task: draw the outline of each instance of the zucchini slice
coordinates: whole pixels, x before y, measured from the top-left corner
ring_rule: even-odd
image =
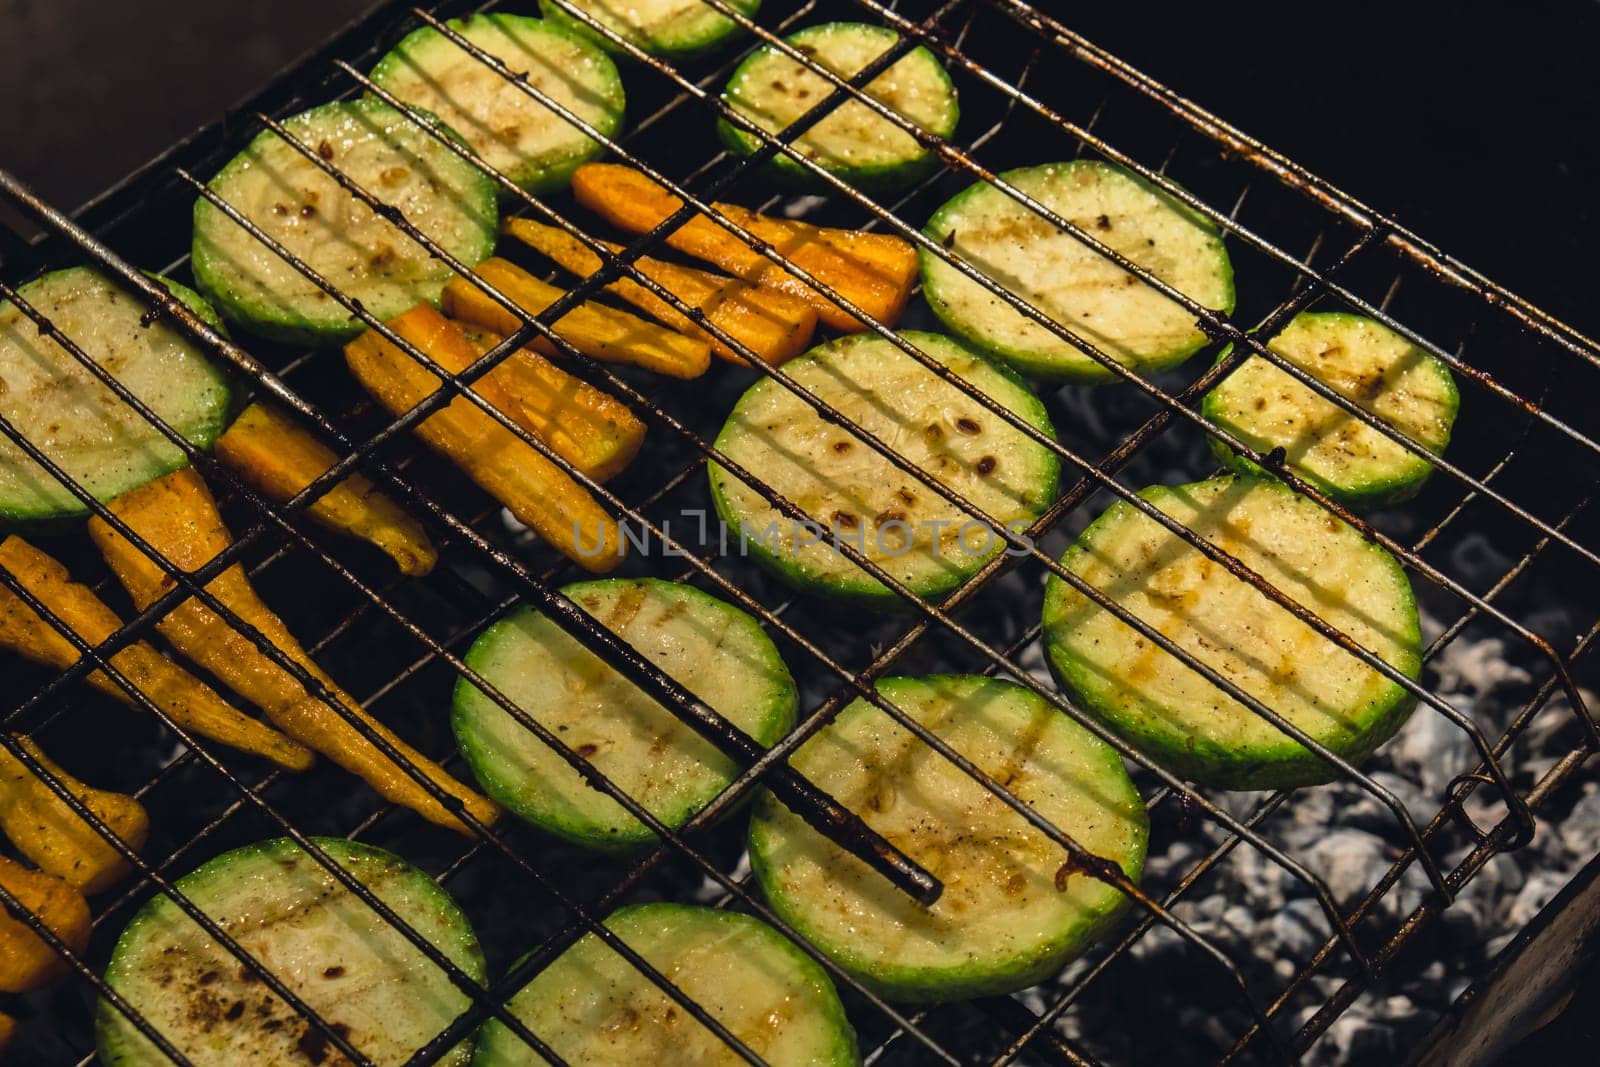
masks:
[[[874,191],[903,188],[931,171],[935,155],[908,131],[884,118],[858,99],[844,101],[792,143],[805,156],[852,185]],[[826,78],[769,45],[750,54],[733,73],[724,91],[724,100],[731,108],[771,134],[783,130],[834,91],[835,86]],[[926,47],[916,47],[867,84],[865,93],[927,132],[945,140],[953,134],[960,116],[955,89],[946,70]],[[897,43],[900,36],[888,28],[870,24],[838,22],[808,27],[786,38],[786,42],[826,69],[848,80]],[[764,142],[723,118],[718,123],[719,134],[730,149],[742,155],[753,154]],[[815,177],[794,159],[779,153],[769,163],[780,176],[809,183]]]
[[[932,216],[925,230],[928,236],[1071,332],[1131,369],[1147,374],[1178,365],[1208,343],[1193,314],[991,184],[981,181],[953,197]],[[1130,172],[1093,160],[1038,165],[1006,172],[1005,181],[1205,307],[1229,314],[1235,305],[1232,266],[1217,228]],[[934,312],[952,331],[1030,375],[1090,384],[1115,380],[1115,374],[928,250],[920,249],[924,294]]]
[[[106,501],[187,464],[182,451],[89,372],[64,348],[44,334],[15,304],[0,302],[0,414],[98,500]],[[192,444],[207,448],[224,427],[230,394],[224,375],[175,329],[149,318],[146,304],[92,269],[71,268],[44,275],[17,290],[20,296]],[[0,438],[0,524],[82,516],[89,509],[8,438]],[[201,317],[220,327],[216,313],[193,291],[165,279],[157,279]]]
[[[670,903],[652,903],[621,908],[606,920],[605,926],[773,1067],[846,1067],[859,1063],[855,1036],[826,972],[791,942],[759,920],[743,914]],[[569,1064],[630,1066],[645,1064],[741,1064],[745,1062],[713,1032],[689,1014],[625,958],[593,934],[586,935],[523,987],[510,1002],[510,1010]],[[546,1062],[500,1021],[492,1020],[483,1028],[473,1067],[514,1067]]]
[[[708,464],[714,502],[722,521],[745,538],[745,551],[798,589],[881,607],[897,606],[899,596],[846,557],[834,544],[847,542],[923,597],[943,596],[1005,547],[1001,536],[871,448],[851,429],[823,420],[809,402],[775,379],[762,379],[741,396],[716,440],[717,449],[811,516],[813,529],[783,516],[756,491],[718,463]],[[831,405],[855,426],[863,427],[1001,524],[1017,530],[1038,517],[1055,496],[1060,465],[1055,453],[1007,423],[884,338],[864,333],[821,345],[784,366],[797,385]],[[1042,402],[1014,375],[942,335],[908,331],[900,336],[1050,437],[1055,432]]]
[[[1367,666],[1125,501],[1113,505],[1088,527],[1061,560],[1063,565],[1322,744],[1354,764],[1364,759],[1399,729],[1415,705],[1407,689]],[[1240,790],[1278,788],[1327,782],[1339,774],[1332,766],[1054,575],[1046,586],[1043,620],[1047,655],[1060,684],[1089,712],[1175,774],[1215,788]],[[1184,486],[1147,488],[1141,497],[1246,564],[1286,594],[1414,680],[1421,664],[1419,613],[1406,575],[1394,557],[1316,504],[1271,479],[1225,476]]]
[[[176,882],[176,888],[215,921],[330,1025],[341,1028],[349,1042],[376,1064],[401,1064],[470,1006],[468,998],[404,936],[341,884],[293,841],[282,837],[226,852]],[[107,982],[195,1065],[319,1063],[329,1055],[342,1060],[325,1035],[264,985],[259,976],[215,942],[168,897],[158,895],[145,904],[120,936],[105,975]],[[313,841],[477,982],[484,982],[487,968],[478,941],[460,908],[428,875],[388,852],[344,839],[318,837]],[[107,1067],[154,1067],[170,1061],[105,1000],[97,1013],[97,1049]],[[470,1056],[470,1039],[445,1054],[438,1063],[459,1066]]]
[[[1202,414],[1262,453],[1283,447],[1289,463],[1299,475],[1346,505],[1364,507],[1395,503],[1416,493],[1433,469],[1428,460],[1367,425],[1258,355],[1249,357],[1203,399]],[[1379,322],[1349,312],[1301,313],[1267,343],[1271,350],[1437,455],[1448,445],[1460,399],[1448,366]],[[1260,473],[1257,466],[1214,438],[1207,439],[1223,464],[1246,473]]]
[[[739,771],[731,760],[540,613],[526,607],[491,626],[471,647],[464,662],[503,694],[552,731],[666,825],[678,828],[729,784]],[[674,679],[765,746],[776,742],[794,725],[798,700],[795,685],[775,646],[753,617],[691,586],[649,578],[586,581],[566,586],[561,592]],[[587,784],[577,771],[466,678],[460,678],[455,689],[453,723],[459,745],[485,790],[512,813],[562,838],[593,848],[626,849],[652,843],[656,835],[612,798]]]
[[[576,167],[600,154],[604,145],[434,28],[425,25],[404,38],[371,72],[371,79],[401,101],[434,113],[468,142],[484,163],[531,192],[551,192],[565,187]],[[610,138],[621,129],[625,104],[623,86],[613,61],[587,38],[567,31],[562,25],[533,18],[498,13],[473,15],[448,21],[448,26],[481,50],[503,61],[514,73]]]
[[[928,909],[884,888],[881,878],[764,793],[757,801],[748,837],[752,869],[774,910],[842,968],[886,998],[912,1002],[944,1001],[1010,992],[1041,982],[1087,948],[1113,924],[1128,900],[1119,889],[1071,867],[1062,849],[973,779],[865,699],[858,699],[792,757],[790,764],[944,881],[945,894]],[[974,676],[882,679],[877,691],[974,763],[1095,855],[1113,861],[1135,882],[1142,874],[1148,831],[1145,809],[1117,753],[1036,694],[1012,683]]]
[[[208,184],[213,192],[380,320],[390,319],[422,300],[437,304],[442,286],[453,275],[449,267],[364,203],[270,130],[262,132]],[[397,209],[427,236],[470,266],[492,253],[497,223],[495,187],[474,165],[456,155],[402,113],[373,98],[322,105],[282,122],[288,133],[386,205]],[[308,278],[202,197],[195,204],[192,270],[201,289],[231,319],[266,337],[290,342],[335,343],[355,337],[365,325]]]
[[[561,0],[566,4],[587,14],[652,55],[683,60],[693,59],[715,50],[740,31],[739,24],[718,12],[703,0]],[[610,53],[626,54],[624,50],[550,0],[540,0],[540,9],[546,19],[582,34]],[[748,17],[755,17],[761,5],[761,0],[728,0],[729,6]]]

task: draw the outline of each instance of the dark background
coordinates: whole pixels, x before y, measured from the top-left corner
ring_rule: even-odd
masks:
[[[1081,32],[1513,289],[1591,334],[1600,333],[1600,317],[1590,296],[1596,271],[1589,256],[1600,235],[1593,195],[1600,186],[1596,112],[1600,86],[1600,4],[1590,2],[1254,3],[1161,5],[1111,3],[1066,5],[1044,0]],[[218,115],[304,51],[374,4],[369,0],[277,0],[269,4],[233,4],[207,0],[1,0],[0,64],[7,95],[0,114],[0,160],[63,207],[80,203],[178,137]],[[507,7],[532,11],[531,0]]]

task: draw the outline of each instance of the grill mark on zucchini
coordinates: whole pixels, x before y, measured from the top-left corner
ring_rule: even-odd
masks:
[[[1285,459],[1297,473],[1337,500],[1356,508],[1396,503],[1416,493],[1433,469],[1427,459],[1369,426],[1257,355],[1250,356],[1205,397],[1201,413],[1261,453],[1283,448]],[[1459,400],[1449,367],[1376,321],[1348,313],[1302,313],[1267,343],[1272,351],[1395,428],[1428,451],[1438,454],[1448,445]],[[1212,438],[1211,449],[1226,466],[1247,473],[1259,473],[1253,464]]]
[[[749,835],[752,869],[777,912],[857,979],[891,999],[926,1002],[1008,992],[1042,980],[1101,934],[1126,904],[1120,892],[1094,879],[1072,879],[1058,846],[992,794],[865,700],[857,700],[794,756],[792,766],[862,815],[869,825],[929,867],[947,886],[941,900],[928,909],[913,905],[879,882],[862,863],[826,841],[765,795],[757,804]],[[1116,754],[1035,694],[1009,683],[974,676],[882,679],[877,690],[1058,826],[1138,879],[1144,854],[1145,812]]]
[[[1176,365],[1208,343],[1190,312],[996,187],[980,181],[946,203],[931,218],[924,232],[975,268],[1117,361],[1144,374]],[[1234,302],[1231,265],[1216,228],[1135,176],[1102,162],[1082,160],[1016,169],[1000,176],[1009,184],[1206,307],[1230,313]],[[954,332],[1028,373],[1090,384],[1114,380],[1115,374],[924,248],[920,252],[925,295],[936,314]]]
[[[1123,501],[1095,520],[1063,558],[1064,566],[1351,763],[1361,761],[1399,728],[1415,704],[1407,690],[1365,665]],[[1054,674],[1085,709],[1174,773],[1217,788],[1248,789],[1314,784],[1335,777],[1337,770],[1053,575],[1046,587],[1044,615],[1046,649]],[[1420,633],[1414,599],[1404,573],[1392,556],[1311,502],[1272,480],[1224,477],[1177,488],[1153,487],[1140,494],[1412,678],[1420,671]]]
[[[863,553],[924,597],[948,591],[1003,547],[1003,539],[968,532],[968,548],[958,541],[975,518],[911,476],[849,429],[823,420],[808,401],[774,380],[762,380],[739,400],[717,439],[716,447],[823,525],[837,518],[863,540]],[[785,366],[794,381],[1001,523],[1024,523],[1037,516],[1054,495],[1059,466],[1053,452],[1005,423],[882,337],[859,335],[822,345]],[[786,581],[804,590],[880,606],[894,606],[899,598],[830,544],[798,545],[797,529],[757,492],[714,463],[707,464],[716,507],[725,524],[749,537],[748,552]],[[1041,402],[1013,376],[950,339],[935,334],[905,332],[903,338],[1048,435],[1055,433]],[[933,553],[935,523],[940,523],[937,555]]]
[[[734,763],[679,719],[647,697],[540,614],[525,609],[492,626],[470,649],[466,663],[669,826],[679,826],[733,779]],[[751,616],[691,587],[653,579],[619,579],[580,583],[564,588],[563,594],[762,744],[771,744],[792,726],[798,700],[793,683],[774,646]],[[625,849],[653,842],[656,835],[608,795],[600,792],[463,677],[456,688],[453,723],[460,746],[486,790],[524,820],[589,848]]]

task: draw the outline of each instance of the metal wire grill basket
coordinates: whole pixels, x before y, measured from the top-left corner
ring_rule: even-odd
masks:
[[[715,818],[763,785],[920,900],[936,896],[939,880],[785,765],[786,756],[857,696],[915,728],[871,683],[915,667],[1005,675],[1093,726],[1038,670],[1037,581],[1061,568],[1058,547],[1113,498],[1128,499],[1370,667],[1387,674],[1469,739],[1471,756],[1423,818],[1372,776],[1321,750],[1390,823],[1396,852],[1388,871],[1353,897],[1337,893],[1274,834],[1300,792],[1229,797],[1188,786],[1103,729],[1136,770],[1156,836],[1186,836],[1197,844],[1189,863],[1139,887],[968,763],[964,768],[1057,844],[1064,862],[1116,885],[1134,900],[1128,923],[1057,980],[1033,992],[927,1011],[892,1006],[834,970],[868,1056],[886,1062],[1094,1062],[1097,1054],[1059,1024],[1077,1010],[1114,1027],[1136,978],[1135,947],[1161,929],[1178,938],[1223,1026],[1194,1057],[1298,1059],[1358,996],[1419,969],[1401,950],[1417,942],[1488,860],[1531,839],[1547,806],[1600,742],[1579,678],[1599,623],[1589,503],[1600,449],[1585,428],[1600,360],[1596,344],[1079,37],[1052,15],[1019,0],[821,0],[770,4],[752,21],[719,0],[703,1],[746,26],[748,48],[830,17],[876,22],[897,32],[899,44],[835,92],[746,160],[717,147],[713,119],[730,116],[717,94],[738,54],[680,67],[645,55],[575,8],[569,12],[624,49],[632,124],[606,147],[704,211],[716,199],[897,235],[984,281],[998,298],[1064,337],[1060,326],[920,233],[929,212],[958,188],[986,179],[1188,309],[1225,357],[1145,380],[1075,339],[1122,381],[1050,397],[1061,440],[1040,439],[1061,458],[1065,489],[1034,527],[943,601],[926,602],[880,571],[907,611],[875,623],[841,623],[829,608],[792,596],[747,561],[687,532],[681,515],[705,510],[704,467],[732,397],[759,372],[798,389],[778,367],[686,386],[644,379],[586,359],[549,325],[620,276],[697,315],[632,265],[660,248],[680,217],[640,238],[536,318],[486,289],[526,324],[466,372],[452,375],[391,334],[447,384],[398,420],[375,414],[327,354],[222,337],[130,265],[184,271],[190,206],[202,196],[249,229],[251,225],[203,182],[252,135],[269,127],[362,200],[379,201],[280,126],[278,118],[335,96],[385,92],[362,73],[408,29],[431,24],[504,78],[517,75],[444,24],[468,5],[387,6],[353,26],[237,115],[200,132],[71,220],[0,171],[0,193],[47,231],[40,242],[8,241],[1,293],[46,331],[54,326],[16,292],[29,273],[76,263],[96,264],[216,356],[256,392],[295,411],[337,449],[342,461],[286,507],[267,502],[202,453],[191,457],[224,500],[236,546],[192,575],[169,568],[175,589],[116,634],[62,673],[19,667],[1,744],[48,782],[55,781],[16,740],[97,736],[74,763],[125,786],[155,812],[156,834],[141,854],[122,846],[137,875],[95,908],[96,941],[83,959],[59,945],[82,981],[39,1004],[59,1021],[61,1056],[93,1060],[83,997],[102,996],[145,1025],[98,977],[102,955],[135,906],[217,851],[265,835],[291,835],[393,924],[404,921],[311,844],[312,834],[347,836],[392,848],[436,874],[480,921],[502,976],[480,987],[407,926],[404,931],[471,996],[474,1006],[411,1061],[432,1063],[489,1017],[502,1018],[539,1052],[551,1051],[504,1009],[507,996],[586,931],[600,933],[749,1062],[760,1058],[599,924],[617,904],[645,896],[700,900],[757,914],[827,963],[765,906],[740,861],[740,834]],[[467,846],[358,790],[334,768],[296,779],[170,729],[161,737],[108,714],[83,686],[89,671],[104,670],[159,716],[107,659],[233,561],[242,561],[319,662],[368,708],[441,758],[451,750],[440,712],[462,663],[465,644],[514,604],[530,601],[741,764],[739,779],[707,810],[641,857],[598,865],[517,827],[478,827]],[[472,383],[518,345],[549,337],[578,376],[624,400],[650,424],[651,448],[627,475],[594,491],[612,512],[672,551],[647,562],[754,613],[782,648],[803,689],[801,726],[766,752],[554,591],[572,572],[412,442],[406,430],[462,395],[579,479],[572,466],[476,395]],[[1449,365],[1463,388],[1462,435],[1406,509],[1367,521],[1198,415],[1198,399],[1251,352],[1273,362],[1351,414],[1414,450],[1421,447],[1268,349],[1259,340],[1313,304],[1374,317]],[[1533,666],[1527,698],[1505,720],[1487,724],[1428,681],[1414,682],[1135,494],[1147,482],[1203,470],[1204,436],[1221,438],[1400,558],[1439,629],[1425,651],[1430,662],[1464,636],[1495,634]],[[1202,307],[997,177],[1015,165],[1079,156],[1103,159],[1135,172],[1222,229],[1234,259],[1242,305],[1228,317]],[[965,115],[956,139],[932,144],[942,166],[909,192],[874,199],[829,176],[790,144],[838,104],[855,99],[904,124],[859,88],[918,44],[931,48],[955,78]],[[1288,874],[1318,906],[1323,926],[1315,952],[1267,970],[1224,951],[1185,918],[1182,905],[1244,852]],[[305,524],[304,507],[353,469],[368,474],[425,519],[443,546],[443,566],[424,580],[396,578],[357,547],[329,541]],[[590,224],[565,198],[532,198],[498,175],[508,209],[587,239]],[[826,198],[773,196],[760,164],[782,153],[816,174]],[[197,910],[192,911],[353,1063],[363,1056]],[[1532,773],[1516,760],[1518,740],[1536,721],[1562,738],[1564,757]],[[883,442],[862,437],[908,475],[947,498],[943,483]],[[1462,564],[1464,547],[1487,537],[1508,563],[1489,572]],[[1231,697],[1280,725],[1276,712],[1190,659]],[[261,648],[342,714],[323,686],[262,639]],[[312,278],[372,329],[386,328],[323,279]],[[1424,888],[1414,908],[1387,907],[1408,880]],[[54,940],[12,895],[0,890],[6,909]],[[115,389],[115,381],[60,332],[58,340]],[[8,423],[0,430],[38,462],[45,456]],[[782,513],[805,514],[742,471]],[[541,736],[575,766],[586,761],[547,731]],[[49,617],[11,573],[0,582]],[[79,498],[116,527],[119,521],[79,487]],[[1005,408],[978,393],[976,400],[1025,431]],[[925,730],[918,734],[952,760],[961,757]],[[644,810],[599,778],[638,817]]]

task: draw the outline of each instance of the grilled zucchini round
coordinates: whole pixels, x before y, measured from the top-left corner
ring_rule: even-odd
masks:
[[[473,644],[465,663],[528,714],[555,733],[667,826],[678,828],[733,781],[739,768],[722,753],[543,615],[526,607],[495,624]],[[793,681],[773,642],[751,616],[690,586],[653,579],[606,579],[569,584],[562,592],[670,676],[761,743],[770,746],[793,727],[799,701]],[[455,690],[453,724],[461,749],[487,793],[514,814],[556,835],[588,847],[623,850],[655,842],[655,834],[611,797],[588,785],[570,765],[464,677]]]
[[[748,838],[752,870],[775,911],[852,976],[889,999],[924,1003],[1000,994],[1034,985],[1060,969],[1108,930],[1129,900],[1118,888],[1071,867],[1061,847],[873,704],[859,698],[792,756],[791,765],[945,882],[944,895],[926,908],[886,887],[881,876],[764,793],[756,804]],[[1010,683],[970,675],[883,679],[876,690],[1094,854],[1115,863],[1135,882],[1142,872],[1148,830],[1145,809],[1116,752],[1033,692]]]
[[[341,1028],[350,1043],[376,1064],[401,1064],[468,1008],[469,1000],[437,965],[291,840],[283,837],[227,852],[178,880],[174,886],[327,1022]],[[259,976],[226,951],[168,897],[159,894],[143,906],[119,937],[105,976],[107,983],[198,1067],[316,1062],[332,1053],[325,1035],[264,985]],[[478,983],[487,977],[484,956],[464,914],[431,877],[388,852],[341,838],[313,838],[316,844]],[[106,1067],[162,1067],[171,1062],[107,1001],[99,1003],[96,1048]],[[469,1039],[445,1054],[439,1064],[464,1065],[472,1051]]]
[[[1259,356],[1251,355],[1204,397],[1202,412],[1207,419],[1233,433],[1259,453],[1284,448],[1287,462],[1300,476],[1350,507],[1370,507],[1399,502],[1416,493],[1434,468],[1428,460],[1371,427]],[[1301,313],[1267,343],[1271,350],[1437,455],[1448,445],[1460,398],[1447,365],[1376,321],[1352,313]],[[1210,446],[1224,464],[1246,473],[1260,473],[1258,467],[1213,437]]]
[[[991,184],[982,181],[957,194],[934,214],[924,230],[929,237],[1078,337],[1143,375],[1178,365],[1208,343],[1193,313]],[[1219,231],[1208,222],[1131,173],[1102,162],[1081,160],[1028,167],[1003,173],[1006,182],[1206,308],[1230,314],[1234,305],[1233,271]],[[1090,384],[1116,380],[1114,373],[1069,342],[1029,318],[928,249],[920,249],[925,298],[949,330],[1029,375]]]
[[[371,79],[401,101],[433,113],[468,142],[483,163],[522,188],[539,193],[564,189],[575,169],[604,151],[601,143],[430,25],[409,34],[373,68]],[[515,73],[608,138],[620,132],[626,104],[622,83],[614,62],[586,37],[569,32],[563,24],[495,12],[450,20],[447,26],[480,50],[504,62]]]
[[[562,0],[568,5],[584,12],[649,54],[684,61],[695,59],[720,47],[741,30],[739,24],[700,0]],[[614,54],[626,54],[624,50],[550,0],[539,0],[544,18],[591,38],[602,48]],[[729,6],[748,17],[754,17],[759,11],[761,0],[728,0]]]
[[[322,277],[383,321],[423,301],[436,304],[452,270],[270,130],[262,132],[209,183],[209,188]],[[282,122],[288,133],[385,205],[397,209],[424,234],[465,263],[474,265],[492,253],[497,227],[496,187],[472,164],[460,158],[404,114],[373,98],[322,105]],[[324,290],[203,197],[195,204],[192,268],[198,285],[227,318],[262,336],[293,342],[338,344],[359,334],[366,326]]]
[[[40,330],[15,304],[0,302],[0,415],[98,500],[107,501],[187,464],[183,452],[81,365],[72,354]],[[19,288],[18,295],[193,445],[207,448],[224,428],[231,391],[221,371],[178,331],[151,318],[146,305],[94,269],[72,268],[44,275]],[[8,438],[0,438],[0,523],[31,523],[85,515],[88,507]],[[156,279],[204,319],[220,328],[216,313],[195,292],[166,279]]]
[[[716,440],[717,449],[811,516],[813,529],[784,517],[758,493],[718,463],[708,464],[714,503],[724,523],[739,534],[751,556],[798,589],[879,607],[896,607],[899,596],[847,558],[834,542],[848,543],[924,598],[944,595],[1005,548],[999,532],[976,520],[876,451],[850,429],[822,419],[809,402],[775,379],[762,379],[741,396]],[[1004,421],[884,338],[862,333],[819,346],[783,367],[795,382],[886,443],[1002,525],[1017,531],[1039,516],[1054,498],[1060,466],[1054,452]],[[1055,432],[1042,402],[1012,374],[942,335],[909,331],[900,336],[1048,436]]]
[[[1352,764],[1367,757],[1402,726],[1416,703],[1409,690],[1365,664],[1123,500],[1107,509],[1063,556],[1062,565]],[[1238,790],[1280,788],[1330,781],[1338,770],[1053,574],[1047,583],[1043,617],[1047,655],[1058,680],[1083,708],[1173,773],[1212,787]],[[1146,488],[1140,496],[1199,535],[1246,564],[1283,592],[1414,680],[1421,670],[1420,627],[1415,599],[1403,569],[1393,556],[1311,501],[1270,479],[1226,476],[1184,486]]]
[[[792,142],[803,155],[854,186],[874,191],[905,187],[929,172],[935,164],[935,154],[908,131],[880,115],[860,100],[852,99],[841,104]],[[827,97],[837,88],[829,80],[769,45],[748,56],[733,73],[723,93],[728,106],[769,133],[778,133]],[[953,135],[960,115],[955,90],[945,69],[928,49],[917,46],[866,85],[863,92],[927,132],[943,139]],[[849,80],[898,41],[898,34],[885,27],[858,23],[832,23],[805,28],[785,41],[823,68]],[[722,118],[717,127],[731,150],[747,156],[762,146],[763,140]],[[779,153],[769,163],[778,175],[805,183],[815,177],[794,159]]]
[[[859,1063],[854,1034],[826,972],[787,939],[755,918],[731,912],[667,903],[630,906],[613,913],[604,923],[614,934],[700,1005],[772,1067],[847,1067]],[[643,1064],[741,1064],[747,1062],[618,953],[591,932],[576,943],[521,989],[509,1004],[516,1016],[568,1063],[630,1067]],[[483,1030],[473,1067],[516,1067],[546,1062],[501,1022],[492,1019]]]

